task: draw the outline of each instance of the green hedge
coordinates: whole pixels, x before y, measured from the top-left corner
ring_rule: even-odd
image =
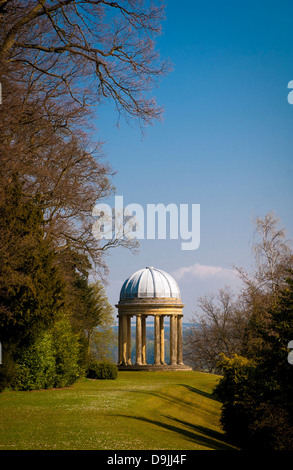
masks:
[[[118,369],[116,365],[108,362],[102,362],[92,361],[89,366],[87,372],[86,376],[89,378],[94,379],[116,379],[118,375]]]

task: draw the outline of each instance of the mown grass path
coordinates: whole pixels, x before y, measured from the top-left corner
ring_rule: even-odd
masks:
[[[119,372],[118,379],[109,381],[82,379],[71,387],[63,389],[22,392],[4,391],[0,396],[0,449],[4,450],[56,450],[165,450],[232,449],[226,442],[219,423],[221,405],[212,395],[212,391],[218,380],[217,376],[192,371],[176,372]]]

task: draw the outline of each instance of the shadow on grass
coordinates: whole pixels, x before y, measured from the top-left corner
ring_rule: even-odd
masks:
[[[159,392],[155,392],[151,390],[145,391],[140,390],[136,391],[132,391],[132,393],[142,394],[159,398],[171,404],[178,404],[178,399],[177,397],[170,394]],[[221,401],[212,393],[205,392],[199,389],[189,385],[185,384],[179,384],[178,382],[178,386],[181,386],[192,392],[204,397],[205,398],[221,403]],[[180,403],[185,405],[194,409],[195,405],[193,401],[184,400],[183,398],[180,398]],[[200,407],[199,403],[197,406]]]
[[[165,393],[161,392],[145,391],[136,391],[138,392],[134,392],[134,393],[146,395],[146,396],[158,398],[163,401],[170,404],[174,404],[177,405],[178,403],[178,399],[177,397],[170,394]],[[184,405],[193,409],[194,407],[194,403],[190,401],[185,400],[181,398],[180,397],[180,402],[183,406]]]
[[[180,384],[181,386],[186,388],[190,391],[195,393],[204,397],[218,402],[221,403],[221,401],[212,393],[205,392],[199,389],[189,385],[185,384]]]
[[[224,441],[222,433],[217,432],[205,427],[196,425],[168,416],[163,416],[170,421],[170,423],[164,422],[157,420],[144,417],[140,417],[124,415],[118,415],[118,416],[131,419],[140,421],[161,427],[162,428],[181,435],[182,436],[193,443],[207,448],[213,450],[236,450],[236,449]]]

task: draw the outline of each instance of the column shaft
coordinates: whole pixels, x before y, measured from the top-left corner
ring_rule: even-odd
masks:
[[[131,316],[127,316],[127,364],[130,365],[131,365]]]
[[[141,315],[137,315],[136,318],[136,363],[137,365],[141,365],[142,363],[142,330]]]
[[[165,355],[164,338],[164,315],[160,316],[160,363],[163,365],[165,365]]]
[[[123,353],[122,336],[122,318],[119,314],[118,316],[118,364],[122,364],[123,360]]]
[[[171,365],[173,365],[177,364],[177,319],[175,315],[171,315],[170,320],[170,361]]]
[[[177,364],[183,364],[183,354],[182,335],[182,316],[178,316],[177,319]]]
[[[158,315],[155,315],[154,318],[155,333],[154,336],[154,361],[155,365],[160,365],[160,319]]]
[[[122,363],[123,365],[127,365],[127,324],[127,319],[126,315],[123,315],[121,319],[122,323]]]
[[[142,317],[142,364],[146,364],[146,317],[144,314]]]

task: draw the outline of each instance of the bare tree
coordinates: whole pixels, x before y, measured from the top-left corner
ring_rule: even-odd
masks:
[[[148,94],[159,78],[169,70],[169,66],[165,61],[161,61],[155,47],[155,38],[160,32],[160,24],[163,17],[163,6],[160,1],[147,6],[144,0],[121,0],[115,2],[103,0],[10,0],[2,2],[0,60],[8,66],[8,73],[11,79],[27,82],[33,69],[35,83],[42,83],[44,99],[48,94],[52,97],[56,91],[63,93],[63,102],[74,103],[83,109],[103,99],[113,100],[119,113],[137,118],[144,123],[149,123],[162,116],[162,110]]]
[[[255,237],[253,247],[255,258],[255,269],[249,274],[244,268],[234,267],[237,271],[242,284],[241,292],[237,296],[233,295],[230,289],[220,290],[217,295],[206,296],[199,299],[200,312],[195,315],[190,329],[186,336],[186,348],[188,361],[196,368],[213,372],[218,371],[219,354],[223,353],[228,357],[236,353],[241,355],[248,356],[255,353],[260,346],[260,337],[254,334],[260,323],[263,328],[269,328],[270,320],[269,310],[277,302],[279,291],[284,287],[286,278],[292,276],[293,270],[293,257],[291,241],[287,239],[287,233],[284,227],[280,227],[280,221],[272,212],[267,214],[263,218],[257,217],[254,222],[255,226]]]
[[[234,353],[240,353],[242,349],[245,338],[245,330],[247,323],[247,313],[240,300],[235,297],[229,288],[218,290],[217,295],[210,294],[199,298],[198,303],[200,310],[194,314],[191,327],[186,333],[185,337],[186,347],[186,359],[194,368],[214,373],[219,371],[218,364],[221,352],[228,356]]]
[[[288,274],[287,270],[292,266],[292,242],[287,239],[287,231],[284,227],[280,227],[280,219],[276,217],[274,213],[270,211],[263,219],[258,216],[255,220],[255,231],[258,239],[254,245],[254,249],[257,263],[257,277],[261,280],[265,280],[269,285],[269,287],[274,293],[279,285]]]
[[[102,144],[90,142],[87,133],[59,124],[59,108],[51,103],[50,116],[44,109],[38,96],[32,95],[26,101],[26,95],[21,88],[8,84],[4,89],[5,104],[0,107],[0,182],[0,193],[14,174],[18,174],[26,196],[36,198],[43,210],[44,218],[44,229],[47,236],[51,238],[57,251],[71,248],[87,254],[95,267],[100,273],[107,271],[103,253],[113,246],[122,245],[132,249],[136,248],[137,242],[114,237],[104,242],[96,239],[92,232],[94,220],[92,210],[96,202],[108,197],[114,191],[110,179],[114,172],[103,159]]]
[[[141,122],[147,124],[160,117],[162,111],[148,95],[151,88],[168,69],[166,62],[161,62],[155,49],[155,37],[160,31],[160,23],[163,13],[163,5],[159,4],[146,7],[142,0],[133,0],[116,2],[85,0],[50,1],[42,0],[0,0],[1,37],[0,42],[0,79],[3,91],[3,104],[0,108],[0,130],[1,174],[5,180],[15,173],[19,175],[28,196],[38,197],[43,207],[46,233],[53,236],[56,248],[63,249],[69,246],[88,254],[96,267],[107,268],[102,254],[113,246],[121,245],[136,249],[137,243],[133,240],[112,238],[103,244],[94,238],[92,231],[93,220],[92,209],[96,202],[109,196],[114,190],[110,181],[114,172],[104,160],[101,141],[92,141],[90,119],[93,115],[95,106],[104,99],[111,99],[120,114],[136,118]]]
[[[234,266],[243,284],[242,293],[243,300],[246,302],[246,307],[254,316],[265,317],[267,311],[277,299],[279,292],[286,284],[286,279],[292,275],[293,259],[292,244],[292,240],[287,238],[287,231],[284,227],[280,226],[280,220],[273,212],[269,212],[262,218],[257,216],[253,221],[255,228],[252,248],[255,258],[255,265],[250,273],[242,267]]]

